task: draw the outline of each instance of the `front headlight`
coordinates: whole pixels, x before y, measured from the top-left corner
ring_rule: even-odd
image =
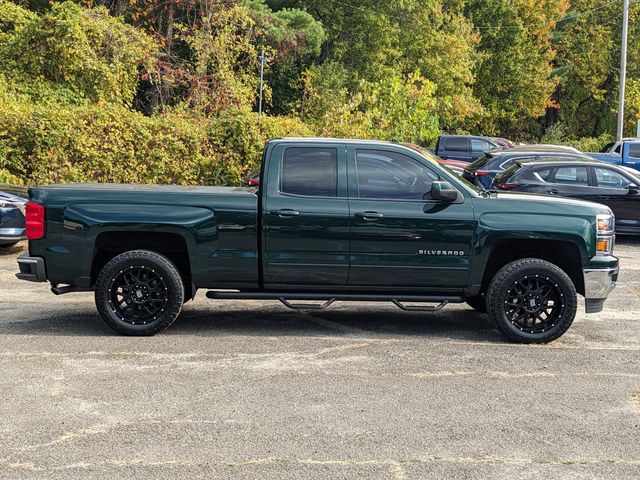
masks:
[[[597,215],[596,220],[597,237],[596,238],[596,255],[609,255],[613,253],[615,238],[615,219],[613,215],[606,215]]]

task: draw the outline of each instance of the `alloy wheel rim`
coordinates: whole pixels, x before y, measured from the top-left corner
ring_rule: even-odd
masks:
[[[165,311],[168,301],[167,286],[162,275],[154,269],[140,265],[138,266],[131,266],[120,271],[111,279],[109,287],[109,305],[112,310],[122,321],[134,325],[143,325],[154,321]]]
[[[504,312],[513,327],[520,331],[532,334],[540,334],[554,327],[563,314],[565,307],[564,294],[556,281],[547,276],[539,275],[527,275],[513,282],[507,292],[504,304]]]

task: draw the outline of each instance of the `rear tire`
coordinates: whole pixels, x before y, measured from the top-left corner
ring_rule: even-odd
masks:
[[[140,336],[154,335],[170,326],[178,316],[184,301],[184,286],[181,276],[172,262],[160,254],[145,250],[134,250],[120,254],[108,262],[99,273],[95,287],[95,299],[97,310],[108,325],[118,332],[125,335]]]
[[[522,343],[544,343],[552,341],[563,335],[571,325],[575,317],[577,309],[577,296],[575,287],[566,273],[554,264],[540,259],[528,258],[510,262],[499,270],[492,280],[487,293],[487,309],[489,316],[504,335],[511,340]]]

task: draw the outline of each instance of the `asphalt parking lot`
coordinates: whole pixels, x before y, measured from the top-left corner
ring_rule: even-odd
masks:
[[[275,302],[212,302],[201,291],[170,330],[151,339],[116,336],[96,314],[91,294],[52,295],[46,285],[15,280],[17,246],[0,255],[0,478],[345,478],[357,477],[402,479],[443,478],[640,478],[640,239],[618,238],[617,252],[623,265],[618,287],[600,315],[580,314],[566,336],[547,346],[525,346],[506,343],[485,317],[462,306],[451,306],[436,314],[406,313],[385,304],[341,304],[321,312],[294,312]]]

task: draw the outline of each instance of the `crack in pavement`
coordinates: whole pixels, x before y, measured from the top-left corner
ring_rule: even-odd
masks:
[[[437,463],[497,464],[510,465],[550,465],[554,466],[565,465],[615,465],[640,466],[640,460],[604,458],[595,459],[591,458],[571,458],[549,459],[500,457],[491,455],[459,457],[451,456],[438,456],[434,455],[417,458],[399,459],[327,460],[303,458],[271,457],[264,457],[240,461],[199,459],[193,460],[173,460],[153,461],[136,458],[125,460],[114,459],[97,462],[78,462],[64,465],[47,467],[37,465],[32,462],[0,462],[7,468],[15,470],[27,470],[38,472],[83,469],[108,466],[117,467],[129,467],[133,466],[150,467],[176,466],[181,467],[239,467],[259,465],[271,465],[280,464],[320,466],[365,466],[370,465],[388,468],[398,480],[403,479],[405,474],[403,466]]]

